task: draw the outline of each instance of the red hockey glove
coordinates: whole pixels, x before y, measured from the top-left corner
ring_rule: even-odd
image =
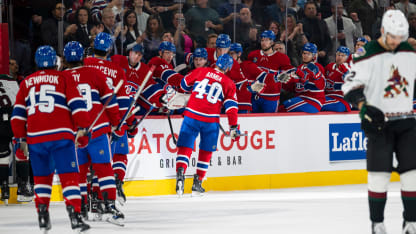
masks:
[[[121,128],[120,130],[114,130],[112,131],[111,142],[115,142],[119,140],[124,134],[125,133],[125,129]],[[114,129],[117,127],[112,128]]]
[[[79,128],[77,132],[76,138],[76,142],[75,143],[78,148],[83,148],[87,147],[90,139],[91,135],[88,131],[88,129],[84,128]]]

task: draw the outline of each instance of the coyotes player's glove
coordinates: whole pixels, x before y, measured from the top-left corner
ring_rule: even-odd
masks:
[[[374,106],[368,105],[366,102],[361,108],[359,115],[361,119],[361,128],[367,133],[373,133],[375,134],[380,133],[383,131],[385,124],[385,116],[383,112],[381,110]]]
[[[237,124],[238,125],[234,125],[230,126],[230,131],[229,135],[230,135],[232,141],[238,141],[241,135],[241,133],[239,129],[240,126]]]
[[[28,157],[29,155],[28,150],[28,146],[26,140],[26,138],[13,138],[12,143],[13,141],[14,149],[13,148],[15,155],[18,154],[20,155],[22,151],[25,157]]]
[[[91,135],[87,128],[79,128],[77,132],[76,139],[75,145],[76,144],[78,148],[83,148],[87,147],[90,139]]]
[[[252,84],[247,87],[250,92],[255,94],[259,93],[263,93],[262,92],[264,89],[266,85],[265,84],[260,82],[256,80],[256,81],[252,83]]]

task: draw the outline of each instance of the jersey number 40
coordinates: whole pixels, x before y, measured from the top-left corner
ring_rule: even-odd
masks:
[[[206,100],[212,104],[216,104],[222,92],[222,86],[219,82],[215,82],[210,85],[208,84],[210,80],[206,78],[199,82],[195,87],[193,91],[197,92],[196,98],[200,99],[204,99],[204,94],[206,94]]]

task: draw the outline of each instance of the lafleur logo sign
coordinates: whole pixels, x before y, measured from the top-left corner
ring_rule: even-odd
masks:
[[[364,134],[364,133],[360,128],[360,123],[352,123],[350,124],[329,124],[329,135],[330,145],[329,143],[330,151],[330,161],[360,160],[366,158],[367,143],[367,139]]]

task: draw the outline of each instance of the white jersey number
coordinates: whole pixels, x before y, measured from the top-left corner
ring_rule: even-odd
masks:
[[[82,96],[84,101],[85,101],[87,108],[88,112],[89,111],[92,109],[93,105],[92,101],[91,88],[89,84],[79,84],[78,87],[78,89]]]
[[[208,93],[206,87],[207,87],[209,80],[210,79],[203,79],[202,81],[198,83],[198,84],[194,89],[194,91],[198,93],[195,97],[201,99],[205,98],[204,97],[204,94],[208,94],[206,96],[207,101],[213,104],[216,104],[218,101],[219,97],[222,92],[222,87],[220,83],[216,82],[212,83],[210,87],[209,88]]]
[[[54,108],[55,100],[51,93],[55,91],[55,86],[51,85],[41,85],[40,88],[40,92],[36,92],[35,87],[32,87],[29,92],[30,106],[29,105],[28,115],[33,115],[36,111],[35,107],[38,106],[39,111],[45,113],[49,113],[53,112]],[[37,103],[36,99],[36,95],[39,95],[39,100]]]

